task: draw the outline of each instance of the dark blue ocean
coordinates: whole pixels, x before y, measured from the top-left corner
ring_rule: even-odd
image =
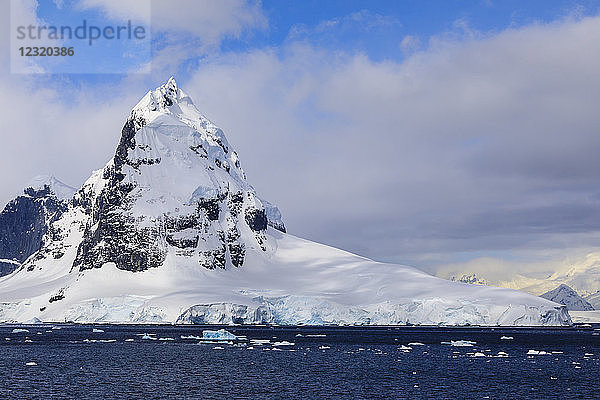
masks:
[[[600,398],[600,327],[588,327],[557,329],[511,329],[394,327],[390,328],[268,327],[223,327],[234,334],[246,336],[248,340],[240,343],[201,343],[197,338],[206,329],[218,329],[213,326],[32,325],[26,326],[0,325],[0,399],[596,399]]]

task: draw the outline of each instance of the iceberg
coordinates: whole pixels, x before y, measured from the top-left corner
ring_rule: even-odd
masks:
[[[224,329],[218,330],[204,330],[203,333],[202,340],[211,341],[235,341],[240,340],[239,337],[229,332]]]

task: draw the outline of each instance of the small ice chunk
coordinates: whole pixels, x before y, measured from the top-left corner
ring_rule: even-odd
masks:
[[[397,348],[400,350],[412,350],[412,347],[404,346],[405,345],[401,345]]]
[[[407,346],[424,346],[424,344],[419,342],[412,342],[407,344],[409,345]]]
[[[326,334],[307,334],[306,337],[326,337]]]
[[[485,357],[487,356],[483,353],[481,352],[477,352],[473,354],[472,357]]]
[[[141,338],[141,339],[146,340],[157,340],[157,338],[152,336],[151,335],[151,334],[144,333],[142,337]]]
[[[527,355],[546,355],[549,354],[545,351],[541,351],[530,349],[527,353]]]
[[[302,337],[304,336],[300,333],[296,334],[296,337]]]
[[[269,339],[251,339],[250,342],[251,344],[260,346],[263,345],[271,343]]]
[[[273,346],[294,346],[295,344],[296,343],[286,341],[284,340],[285,341],[281,341],[275,342],[274,341]]]
[[[134,342],[134,339],[130,338],[126,339],[125,338],[125,342]]]
[[[189,335],[182,335],[179,337],[183,340],[202,340],[203,338],[199,336]]]
[[[216,350],[223,350],[224,348],[220,346],[217,346],[212,349]]]
[[[322,350],[330,349],[330,346],[320,346],[319,349]]]
[[[511,336],[503,336],[499,339],[504,340],[512,340],[515,339]]]
[[[229,332],[224,329],[220,329],[216,331],[212,330],[204,330],[202,340],[221,341],[227,341],[238,340],[239,338],[235,335]]]
[[[28,362],[24,365],[29,366],[37,366],[37,363],[32,361],[33,362]]]
[[[157,340],[162,341],[172,341],[176,340],[174,338],[166,337],[164,338],[160,338]]]
[[[29,330],[20,328],[16,328],[12,330],[12,333],[29,333]]]
[[[595,355],[592,353],[585,353],[585,356],[590,357]]]
[[[456,347],[472,347],[477,342],[466,340],[458,340],[454,341],[452,340],[449,342],[441,342],[441,344],[445,344],[450,345]]]
[[[93,328],[92,333],[104,333],[104,330],[95,328]]]

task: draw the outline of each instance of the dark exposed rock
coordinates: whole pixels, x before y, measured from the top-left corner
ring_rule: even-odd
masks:
[[[15,262],[8,262],[0,261],[0,277],[3,276],[9,275],[20,267],[20,264]]]
[[[104,169],[104,177],[108,181],[100,194],[92,201],[93,194],[86,194],[86,188],[82,188],[76,197],[76,203],[85,207],[87,212],[91,217],[91,223],[86,226],[83,240],[79,246],[73,267],[82,270],[102,267],[105,263],[113,262],[118,269],[133,271],[141,271],[162,265],[166,254],[163,242],[159,239],[164,236],[160,229],[154,228],[140,228],[129,212],[134,200],[132,193],[135,187],[132,183],[122,182],[124,177],[122,171],[123,165],[130,165],[136,167],[135,163],[128,159],[128,152],[135,148],[135,132],[145,125],[145,120],[133,113],[123,127],[121,140],[115,154],[113,167]]]
[[[220,210],[219,203],[218,199],[203,199],[205,198],[199,200],[198,206],[199,210],[203,210],[208,219],[212,221],[217,221],[219,218],[219,214]]]
[[[250,209],[246,211],[245,218],[246,222],[250,227],[253,230],[257,232],[267,229],[267,220],[266,215],[264,210],[254,209]]]
[[[47,185],[40,189],[28,188],[24,190],[25,194],[14,199],[8,203],[0,214],[0,259],[14,260],[21,263],[41,248],[43,244],[42,240],[52,223],[60,217],[67,207],[67,203],[58,199]],[[0,276],[11,273],[15,266],[6,264],[0,270]]]

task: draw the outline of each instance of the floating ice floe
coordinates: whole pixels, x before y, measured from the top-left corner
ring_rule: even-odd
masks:
[[[499,351],[496,356],[497,357],[508,357],[508,354],[506,352],[500,351]]]
[[[150,334],[144,333],[141,338],[143,340],[156,340],[158,339]]]
[[[452,341],[452,340],[449,342],[441,342],[441,344],[450,345],[456,347],[471,347],[476,344],[476,342],[467,340],[462,340]]]
[[[179,337],[183,340],[202,340],[203,338],[199,336],[189,335],[182,335]]]
[[[477,352],[475,353],[470,357],[485,357],[487,356],[483,353],[481,352]]]
[[[424,346],[424,344],[419,342],[412,342],[407,344],[409,345],[407,346]]]
[[[530,349],[527,353],[527,355],[546,355],[549,354],[545,351],[541,351],[535,350]]]
[[[515,339],[511,336],[503,336],[499,339],[504,340],[512,340]]]
[[[37,363],[35,362],[28,362],[24,365],[29,366],[37,366]]]
[[[220,346],[217,346],[212,349],[216,350],[223,350],[224,348]]]
[[[319,349],[322,350],[330,349],[330,346],[320,346]]]
[[[250,342],[250,344],[260,346],[271,343],[269,339],[251,339]]]
[[[95,328],[93,328],[92,333],[104,333],[104,330]]]
[[[220,329],[216,331],[212,330],[204,330],[202,340],[217,341],[231,341],[240,340],[237,336],[229,332],[224,329]]]
[[[286,341],[285,340],[283,341],[275,342],[274,341],[273,346],[294,346],[295,344],[296,343]]]
[[[134,342],[134,339],[130,338],[126,339],[125,338],[125,342]]]
[[[29,333],[29,330],[20,328],[16,328],[12,330],[12,333]]]
[[[326,334],[307,334],[306,337],[326,337]]]
[[[409,347],[407,346],[402,345],[397,348],[400,350],[412,350],[412,347]]]
[[[157,340],[162,341],[172,341],[176,340],[174,338],[166,337],[164,338],[160,338]]]
[[[594,356],[594,354],[592,353],[585,353],[585,356],[588,357]]]

